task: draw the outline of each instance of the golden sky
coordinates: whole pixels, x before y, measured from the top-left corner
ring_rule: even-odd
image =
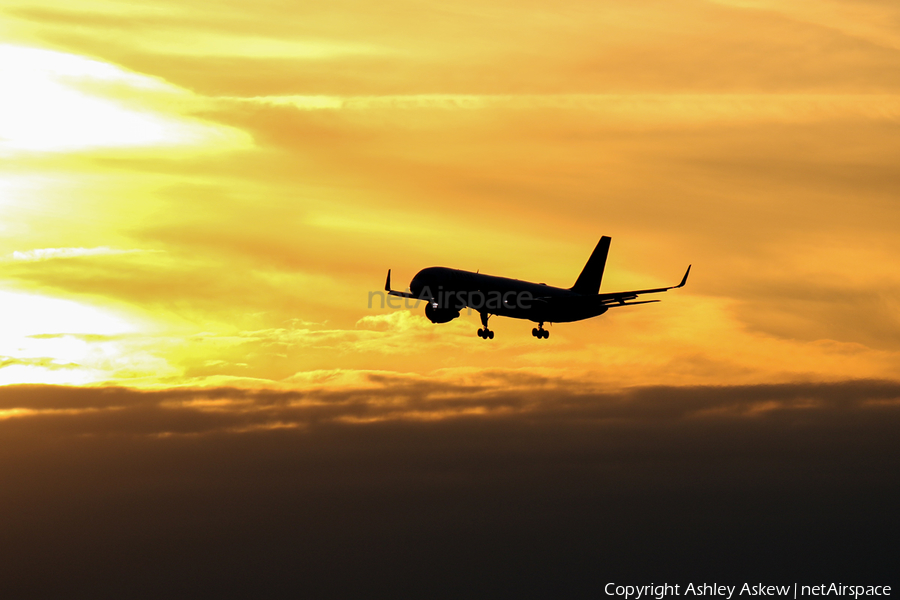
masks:
[[[900,184],[900,8],[889,2],[771,2],[760,0],[611,3],[433,2],[158,2],[147,4],[102,0],[71,3],[11,0],[0,12],[0,281],[0,383],[28,383],[288,387],[361,382],[374,371],[452,381],[514,370],[599,386],[732,384],[890,377],[900,369],[900,215],[896,199]],[[570,286],[600,235],[614,238],[603,291],[676,284],[687,263],[695,265],[687,288],[665,294],[660,304],[615,310],[585,323],[554,325],[550,341],[535,341],[528,322],[496,318],[490,344],[476,337],[477,314],[434,326],[417,310],[368,308],[368,293],[381,289],[388,267],[400,288],[422,267],[441,265]]]

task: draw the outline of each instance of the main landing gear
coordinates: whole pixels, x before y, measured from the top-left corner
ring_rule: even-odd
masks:
[[[532,333],[533,336],[539,339],[543,338],[544,339],[549,338],[550,332],[543,329],[543,323],[541,322],[538,328],[533,328]]]
[[[485,327],[482,329],[478,329],[477,333],[480,338],[484,339],[494,339],[494,332],[488,329],[488,324],[489,314],[484,311],[481,315],[482,325]]]

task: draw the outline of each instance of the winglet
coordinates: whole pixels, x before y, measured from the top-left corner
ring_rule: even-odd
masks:
[[[385,291],[390,292],[391,290],[390,283],[391,269],[389,269],[387,273],[387,277],[385,285]]]
[[[676,286],[673,289],[681,288],[682,287],[686,284],[691,267],[691,265],[690,264],[680,284]]]

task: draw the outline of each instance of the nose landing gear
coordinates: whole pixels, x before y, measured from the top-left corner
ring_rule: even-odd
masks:
[[[477,335],[483,339],[494,339],[494,332],[488,329],[488,320],[490,315],[484,311],[481,316],[482,323],[484,327],[483,329],[478,329]]]
[[[539,339],[544,339],[549,338],[550,332],[543,329],[543,323],[541,322],[538,328],[534,328],[532,331],[533,336]]]

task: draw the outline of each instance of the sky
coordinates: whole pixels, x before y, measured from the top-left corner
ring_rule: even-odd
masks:
[[[354,564],[367,565],[361,543],[415,564],[404,528],[432,523],[416,540],[485,547],[473,524],[495,516],[489,497],[521,504],[501,529],[518,540],[531,522],[562,532],[543,548],[578,548],[602,564],[633,565],[641,555],[634,547],[619,560],[592,554],[587,532],[626,543],[627,532],[585,518],[593,501],[638,524],[634,506],[650,501],[660,527],[686,532],[688,497],[671,481],[656,488],[624,474],[630,467],[651,479],[675,472],[707,491],[760,499],[790,478],[784,502],[757,513],[735,534],[786,528],[806,501],[814,509],[795,543],[863,508],[851,489],[863,489],[874,507],[897,488],[897,453],[884,436],[898,424],[900,353],[900,6],[881,0],[701,0],[614,2],[405,1],[304,3],[277,1],[159,2],[7,0],[0,7],[0,379],[3,475],[23,484],[4,500],[9,507],[40,507],[16,529],[23,554],[3,549],[27,587],[48,545],[62,558],[96,505],[112,515],[79,574],[101,567],[113,547],[145,548],[179,573],[162,549],[181,542],[171,530],[151,545],[152,532],[189,523],[186,547],[208,552],[209,531],[262,503],[280,517],[259,524],[271,537],[243,528],[219,550],[220,564],[246,563],[246,540],[268,549],[254,586],[288,570],[277,522],[309,526],[286,507],[305,487],[280,481],[307,476],[325,491],[303,505],[331,526],[311,527],[313,540],[331,540],[321,556],[305,545],[307,564],[333,564],[333,539],[355,539]],[[476,313],[435,326],[421,307],[393,309],[379,303],[387,268],[401,288],[422,268],[438,265],[570,287],[602,234],[613,238],[601,292],[674,285],[692,263],[688,286],[661,295],[661,303],[613,310],[587,322],[551,325],[548,341],[532,338],[530,322],[494,318],[495,339],[480,340]],[[242,478],[261,481],[258,496],[240,493],[219,474],[212,452],[220,446]],[[390,523],[396,555],[375,544],[382,530],[347,525],[351,511]],[[860,546],[879,510],[834,535]],[[362,474],[370,453],[394,488],[382,490]],[[152,502],[171,508],[138,525],[127,508]],[[607,488],[577,483],[600,472],[625,490],[610,501]],[[727,544],[710,527],[690,539],[707,549]],[[58,478],[56,458],[71,452],[71,478]],[[525,564],[555,564],[549,552],[519,556]],[[140,477],[111,457],[120,454],[146,469]],[[553,472],[565,501],[547,492],[547,468]],[[837,555],[819,553],[808,565],[840,565]],[[58,535],[33,529],[54,513]],[[361,511],[340,490],[375,501]],[[198,525],[201,504],[225,502]],[[392,501],[411,509],[402,515],[377,510]],[[520,479],[488,478],[518,464]],[[120,571],[147,582],[150,575],[133,565]],[[736,522],[736,509],[719,508],[714,517]],[[782,473],[831,472],[831,480]],[[747,470],[750,483],[734,483],[732,472]],[[722,462],[709,462],[719,443],[726,446]],[[374,581],[388,566],[364,570]],[[82,504],[59,510],[73,494]],[[184,473],[164,467],[187,460]]]

